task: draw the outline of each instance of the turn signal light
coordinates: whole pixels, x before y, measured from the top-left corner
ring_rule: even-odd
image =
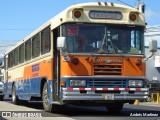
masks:
[[[67,84],[63,81],[61,81],[60,84],[61,87],[65,87],[66,85]]]
[[[135,62],[136,65],[139,66],[143,63],[142,62],[140,59],[137,59]]]

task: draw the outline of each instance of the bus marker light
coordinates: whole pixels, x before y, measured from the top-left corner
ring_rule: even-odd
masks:
[[[137,18],[135,14],[130,14],[130,16],[129,17],[131,21],[135,21]]]
[[[81,17],[81,12],[77,10],[77,11],[74,12],[74,17],[79,18]]]
[[[101,2],[98,2],[98,5],[101,5]]]
[[[107,2],[105,2],[103,3],[107,6],[108,5]]]

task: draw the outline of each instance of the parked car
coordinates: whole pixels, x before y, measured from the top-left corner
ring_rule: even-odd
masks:
[[[4,97],[3,91],[4,85],[3,76],[0,76],[0,101],[2,101]]]
[[[4,61],[3,63],[0,59],[0,101],[2,101],[4,97],[4,90],[3,92],[4,88]]]

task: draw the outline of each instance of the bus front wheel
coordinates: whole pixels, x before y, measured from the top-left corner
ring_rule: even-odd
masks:
[[[42,97],[43,105],[44,110],[48,112],[52,112],[53,110],[53,104],[49,104],[48,101],[48,92],[47,87],[47,83],[46,81],[43,87]]]

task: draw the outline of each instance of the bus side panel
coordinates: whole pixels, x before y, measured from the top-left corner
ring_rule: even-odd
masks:
[[[17,81],[18,82],[17,85],[18,83],[17,90],[17,94],[19,98],[19,99],[26,100],[30,100],[31,98],[31,96],[38,97],[42,96],[41,95],[40,92],[39,88],[40,90],[40,86],[41,78],[35,78],[31,79],[21,80]]]
[[[8,96],[12,94],[12,86],[13,82],[5,82],[4,85],[4,93],[6,98],[10,97]]]
[[[24,68],[24,73],[23,77],[28,79],[29,77],[29,79],[42,77],[42,78],[44,77],[49,80],[53,80],[53,59],[49,58],[51,59],[44,60],[40,62],[36,63],[35,63]]]
[[[19,99],[26,100],[30,100],[30,94],[29,96],[30,91],[29,93],[30,89],[30,81],[28,80],[18,80],[20,81],[16,81],[16,91]]]
[[[30,94],[33,96],[41,97],[39,96],[41,95],[40,90],[41,78],[42,80],[41,76],[40,78],[34,78],[30,80],[30,84],[31,82],[30,86],[31,86],[30,90]]]
[[[46,81],[51,80],[53,80],[53,59],[49,58],[49,59],[41,61],[40,62],[29,65],[23,66],[19,68],[14,68],[16,69],[9,70],[8,75],[9,80],[5,84],[6,87],[5,88],[8,94],[11,95],[12,93],[12,88],[13,82],[15,82],[16,88],[16,92],[19,98],[19,99],[26,100],[30,100],[31,96],[37,97],[41,97],[41,91],[43,87],[41,84],[42,79]]]
[[[35,97],[41,97],[41,89],[43,89],[43,86],[41,86],[42,80],[49,81],[47,80],[52,80],[53,66],[52,61],[54,61],[50,58],[51,59],[44,60],[38,63],[35,63],[31,65],[24,68],[24,88],[22,89],[24,89],[22,93],[20,92],[22,91],[20,88],[19,91],[20,94],[19,95],[20,99],[24,99],[29,100],[32,96]],[[23,94],[24,93],[26,94]]]

